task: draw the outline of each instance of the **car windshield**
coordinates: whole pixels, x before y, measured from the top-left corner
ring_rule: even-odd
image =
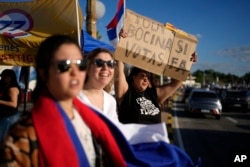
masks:
[[[196,98],[214,98],[212,99],[217,98],[217,95],[215,93],[207,92],[193,92],[193,97]]]
[[[230,97],[246,97],[247,96],[247,92],[242,91],[230,92],[231,91],[227,92],[227,96]]]

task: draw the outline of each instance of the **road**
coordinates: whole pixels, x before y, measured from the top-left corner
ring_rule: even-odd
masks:
[[[227,167],[231,165],[243,164],[250,161],[250,113],[243,113],[236,111],[223,113],[223,114],[220,120],[216,120],[213,116],[208,116],[201,115],[191,116],[184,111],[184,104],[180,103],[173,103],[172,111],[173,123],[173,139],[174,143],[186,151],[191,157],[196,164],[199,156],[201,158],[203,167]],[[236,154],[243,154],[243,153],[248,155],[248,160],[243,163],[239,162],[233,162]]]

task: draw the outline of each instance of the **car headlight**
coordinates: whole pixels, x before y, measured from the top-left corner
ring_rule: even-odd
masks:
[[[217,101],[217,106],[218,104],[219,108],[222,108],[222,105],[220,101]]]

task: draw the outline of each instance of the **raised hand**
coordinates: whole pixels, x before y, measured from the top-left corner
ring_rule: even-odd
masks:
[[[191,56],[190,61],[192,61],[194,63],[198,61],[198,56],[196,52],[194,52]]]

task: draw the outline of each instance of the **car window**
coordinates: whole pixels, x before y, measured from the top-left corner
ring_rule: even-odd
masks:
[[[243,91],[229,92],[231,91],[227,92],[227,95],[225,96],[232,97],[246,97],[247,96],[247,92]]]
[[[187,96],[190,94],[193,88],[188,87],[187,89],[186,87],[184,94]]]

